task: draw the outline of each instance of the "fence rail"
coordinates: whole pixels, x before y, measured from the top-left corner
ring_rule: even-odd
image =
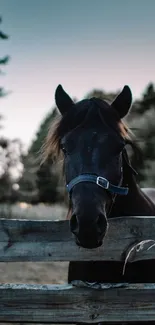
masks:
[[[155,284],[127,284],[123,283],[111,284],[105,284],[89,287],[85,284],[79,286],[78,280],[76,285],[37,285],[0,284],[0,322],[61,323],[79,323],[120,322],[147,322],[155,321]],[[75,245],[74,240],[70,232],[68,221],[56,221],[58,222],[46,221],[12,220],[0,219],[0,262],[31,261],[86,261],[90,260],[109,261],[123,261],[132,247],[136,247],[132,261],[155,259],[155,217],[123,217],[110,220],[108,233],[101,248],[89,250],[83,249]]]
[[[84,249],[76,245],[69,229],[68,221],[58,221],[54,222],[50,221],[11,220],[4,219],[0,219],[0,262],[4,262],[9,261],[13,262],[20,261],[83,261],[93,260],[104,261],[120,261],[124,260],[124,255],[127,254],[129,248],[140,242],[143,244],[134,253],[134,261],[151,259],[155,257],[155,248],[152,243],[155,239],[155,217],[122,217],[109,220],[109,226],[108,233],[104,241],[104,245],[97,249]],[[148,246],[147,240],[151,240],[151,249],[147,250]]]
[[[89,288],[76,288],[70,285],[66,286],[61,285],[57,286],[51,285],[12,285],[0,285],[0,322],[26,322],[35,323],[39,322],[48,323],[76,323],[80,322],[87,323],[110,322],[118,322],[153,321],[155,320],[155,284],[136,284],[132,285],[124,284],[118,288],[91,289]]]

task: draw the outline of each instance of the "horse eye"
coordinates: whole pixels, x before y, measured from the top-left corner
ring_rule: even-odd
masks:
[[[61,148],[65,156],[67,153],[67,151],[65,147],[63,145]]]

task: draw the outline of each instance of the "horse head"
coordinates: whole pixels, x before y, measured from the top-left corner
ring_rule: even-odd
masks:
[[[60,84],[56,90],[55,97],[57,106],[61,114],[61,118],[56,128],[54,137],[59,142],[59,149],[63,152],[64,160],[64,170],[67,189],[69,193],[71,210],[70,225],[71,232],[74,234],[77,244],[86,248],[95,248],[101,245],[108,228],[108,217],[113,204],[117,195],[126,195],[128,192],[128,188],[123,186],[123,155],[126,142],[126,138],[127,130],[121,119],[125,117],[130,108],[132,99],[130,88],[126,85],[122,91],[111,104],[97,98],[85,99],[75,103],[63,89]]]

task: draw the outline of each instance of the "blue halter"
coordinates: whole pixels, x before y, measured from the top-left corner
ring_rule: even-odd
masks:
[[[79,176],[78,176],[71,181],[67,185],[67,189],[69,193],[70,193],[74,186],[79,183],[84,182],[89,182],[94,183],[103,188],[111,192],[112,193],[122,195],[127,195],[129,190],[127,187],[122,187],[116,186],[110,183],[107,179],[100,176],[97,176],[89,174],[83,174]]]

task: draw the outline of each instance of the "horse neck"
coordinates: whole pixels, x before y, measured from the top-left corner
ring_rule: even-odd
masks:
[[[136,182],[135,178],[131,172],[130,178],[129,175],[124,175],[123,184],[125,187],[128,183],[129,190],[128,195],[124,196],[117,196],[114,204],[109,217],[128,216],[148,216],[155,215],[155,206],[153,203],[146,194],[144,194]]]

